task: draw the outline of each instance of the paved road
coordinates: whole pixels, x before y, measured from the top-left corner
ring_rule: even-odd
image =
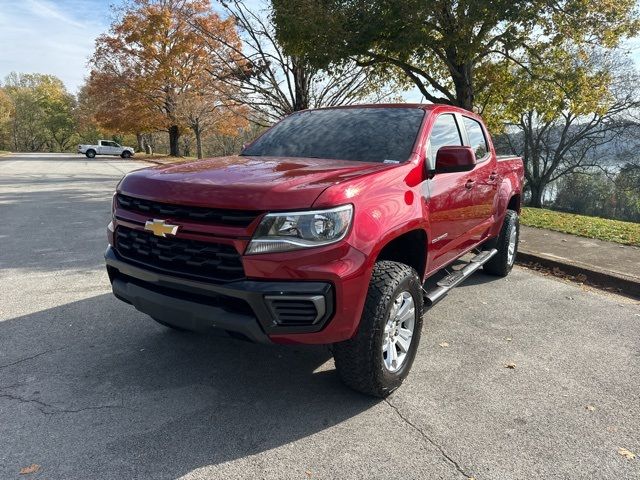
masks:
[[[96,479],[151,478],[268,478],[539,479],[639,479],[640,471],[640,306],[627,299],[581,288],[516,267],[507,279],[498,280],[479,274],[427,313],[423,339],[414,368],[405,385],[385,402],[354,394],[340,384],[327,351],[322,348],[290,348],[255,345],[225,338],[175,333],[164,329],[111,296],[102,261],[111,192],[122,174],[141,165],[131,161],[54,156],[15,156],[0,161],[0,478],[16,478],[21,468],[37,463],[42,470],[32,478]],[[617,453],[620,446],[639,454],[635,460],[627,460]]]

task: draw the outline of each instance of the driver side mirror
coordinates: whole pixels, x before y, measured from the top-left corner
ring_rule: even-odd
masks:
[[[474,150],[468,146],[443,146],[437,152],[435,170],[436,173],[446,173],[470,171],[476,166],[476,158]]]

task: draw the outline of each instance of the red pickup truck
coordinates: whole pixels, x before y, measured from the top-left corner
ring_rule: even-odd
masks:
[[[481,266],[489,274],[506,276],[513,266],[518,242],[518,223],[523,181],[523,165],[520,157],[497,158],[490,136],[479,116],[461,109],[443,105],[394,104],[353,106],[302,111],[285,118],[243,149],[240,155],[142,169],[125,175],[116,189],[108,232],[109,245],[105,257],[114,295],[168,327],[196,331],[221,329],[233,336],[255,341],[288,344],[331,344],[338,373],[346,384],[361,392],[383,397],[399,387],[411,368],[420,338],[424,311]],[[472,255],[462,268],[443,274],[443,268]]]

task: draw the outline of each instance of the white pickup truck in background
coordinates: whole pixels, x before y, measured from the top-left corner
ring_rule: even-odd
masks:
[[[97,145],[78,145],[78,153],[84,154],[89,158],[93,158],[97,155],[118,155],[124,158],[128,158],[134,155],[134,149],[131,147],[122,146],[113,141],[99,140]]]

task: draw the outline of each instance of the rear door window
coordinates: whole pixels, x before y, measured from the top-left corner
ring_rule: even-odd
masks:
[[[488,148],[485,136],[484,135],[482,127],[478,121],[467,117],[463,117],[463,121],[469,141],[469,145],[473,148],[477,160],[483,159],[488,154]]]

